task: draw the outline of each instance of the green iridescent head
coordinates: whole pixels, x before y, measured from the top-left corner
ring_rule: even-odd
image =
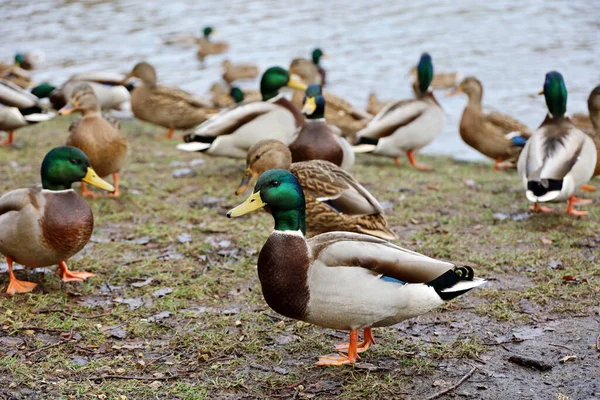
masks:
[[[22,53],[16,53],[15,56],[14,60],[16,65],[21,65],[25,60],[25,55]]]
[[[567,89],[563,77],[559,72],[551,71],[546,74],[543,90],[539,93],[544,95],[547,107],[549,112],[552,117],[562,117],[566,113],[567,97]]]
[[[211,34],[215,33],[214,32],[213,28],[209,26],[208,26],[204,28],[202,32],[203,32],[203,36],[206,38],[209,38]]]
[[[325,108],[326,103],[322,91],[321,86],[316,84],[312,84],[307,87],[303,103],[302,113],[307,116],[308,119],[320,119],[324,118]]]
[[[305,90],[307,86],[297,81],[292,78],[287,70],[277,66],[269,68],[263,73],[260,84],[260,88],[263,100],[265,101],[277,96],[281,88],[288,86],[300,90]]]
[[[31,89],[31,93],[40,99],[49,97],[52,92],[56,89],[55,87],[48,83],[43,83],[38,85]]]
[[[240,88],[233,86],[230,91],[230,96],[234,99],[235,103],[240,103],[244,101],[244,93]]]
[[[61,146],[53,149],[46,154],[41,166],[41,177],[43,189],[52,190],[64,190],[71,189],[73,183],[82,181],[108,191],[114,191],[114,187],[98,177],[90,165],[89,159],[80,149],[69,146]]]
[[[319,65],[320,59],[325,56],[326,57],[324,52],[319,48],[317,48],[313,50],[312,55],[312,60],[315,65]]]
[[[241,216],[265,207],[271,212],[275,221],[275,230],[284,230],[300,231],[304,234],[306,229],[305,224],[305,200],[302,188],[296,177],[287,170],[279,169],[273,169],[265,172],[260,176],[256,184],[253,194],[242,204],[228,212],[227,216],[231,218]]]
[[[421,93],[426,93],[432,81],[433,77],[433,67],[432,60],[431,56],[427,53],[423,53],[417,66],[417,70],[418,88]]]

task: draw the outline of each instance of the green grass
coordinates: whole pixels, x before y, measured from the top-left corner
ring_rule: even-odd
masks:
[[[130,144],[129,162],[121,177],[123,193],[120,199],[100,198],[89,201],[95,216],[94,239],[82,253],[68,262],[71,269],[94,272],[98,276],[80,284],[62,284],[56,275],[17,271],[17,275],[40,284],[32,294],[0,297],[0,340],[0,396],[28,397],[34,394],[55,398],[166,398],[195,399],[237,397],[265,398],[298,396],[302,397],[369,398],[432,392],[431,381],[440,375],[452,381],[439,368],[440,363],[463,365],[497,349],[485,346],[485,332],[470,321],[485,321],[488,329],[504,330],[530,323],[543,314],[567,319],[585,313],[598,304],[600,265],[589,261],[600,245],[599,207],[587,206],[590,216],[578,219],[560,212],[518,220],[494,218],[494,213],[525,214],[528,207],[515,172],[494,172],[488,164],[463,164],[444,158],[422,158],[436,167],[435,173],[418,172],[405,164],[397,168],[391,159],[358,157],[354,175],[381,200],[394,204],[388,220],[400,238],[397,244],[433,256],[472,266],[478,275],[492,279],[489,284],[414,321],[375,330],[377,345],[362,355],[361,366],[323,369],[312,366],[317,356],[331,352],[333,344],[347,339],[344,333],[326,330],[277,316],[263,301],[255,269],[257,253],[272,228],[272,219],[267,213],[255,213],[243,219],[227,220],[225,212],[245,199],[232,194],[244,170],[244,161],[213,158],[177,151],[174,143],[156,138],[163,130],[134,122],[122,123]],[[0,148],[0,193],[39,183],[39,163],[50,148],[65,143],[69,119],[62,118],[15,132],[21,148]],[[205,163],[193,167],[198,176],[174,179],[172,172],[202,158]],[[565,274],[588,279],[588,283],[568,284],[563,281]],[[157,289],[171,287],[173,292],[157,299],[151,296]],[[127,335],[123,340],[110,335],[117,326]],[[178,235],[189,233],[193,241],[180,244]],[[167,310],[172,314],[154,322],[151,317]],[[121,300],[135,299],[140,307],[132,309]],[[152,283],[138,288],[130,284],[152,278]],[[0,287],[4,292],[9,277],[0,275]],[[551,261],[561,261],[562,269],[548,268]],[[208,196],[223,198],[212,204]],[[117,377],[140,377],[144,380],[121,379]],[[589,196],[598,202],[598,193]]]

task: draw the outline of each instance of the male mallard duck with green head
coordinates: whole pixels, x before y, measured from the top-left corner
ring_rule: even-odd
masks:
[[[270,307],[282,315],[326,328],[351,331],[349,344],[336,346],[336,350],[348,352],[319,358],[318,366],[353,364],[358,358],[358,354],[374,343],[371,328],[389,326],[425,313],[460,295],[484,283],[483,279],[475,278],[471,268],[433,259],[371,236],[345,232],[330,232],[306,239],[305,201],[302,188],[294,175],[287,171],[275,169],[263,173],[257,182],[254,192],[244,203],[228,212],[227,217],[237,217],[266,207],[274,218],[275,228],[260,251],[257,265],[263,296]],[[364,329],[364,341],[358,344],[359,329]]]
[[[596,167],[597,151],[592,139],[582,131],[578,129],[566,115],[567,97],[567,90],[562,75],[554,70],[546,74],[543,90],[539,93],[544,95],[548,110],[548,114],[540,126],[528,140],[518,160],[518,172],[526,192],[527,199],[535,205],[531,208],[535,211],[552,212],[552,209],[542,206],[538,203],[568,201],[568,206],[566,212],[575,215],[586,215],[587,211],[579,211],[574,208],[574,204],[590,204],[590,200],[577,198],[574,194],[575,190],[590,180]]]
[[[0,130],[4,130],[9,132],[9,137],[6,141],[0,142],[0,145],[9,145],[13,143],[14,137],[14,130],[36,123],[49,120],[54,117],[54,113],[47,113],[43,111],[40,105],[39,100],[36,96],[10,82],[0,79]]]
[[[127,141],[120,131],[118,121],[110,121],[104,118],[101,112],[100,105],[92,88],[88,83],[80,83],[73,91],[71,99],[68,104],[59,111],[59,115],[67,115],[77,111],[81,112],[82,117],[72,122],[69,128],[69,136],[65,144],[81,149],[87,156],[93,169],[103,178],[109,175],[113,176],[115,191],[108,196],[115,197],[120,196],[119,185],[119,172],[124,166],[127,155]],[[88,190],[82,180],[82,196],[97,197],[94,193]]]
[[[251,147],[248,151],[246,164],[247,168],[236,192],[237,196],[245,191],[249,184],[264,172],[271,169],[282,169],[289,170],[298,180],[303,188],[306,204],[306,217],[309,236],[332,231],[346,231],[367,234],[387,240],[396,240],[396,236],[388,227],[383,208],[374,196],[351,175],[331,162],[322,160],[314,160],[292,163],[292,157],[289,149],[282,142],[275,140],[262,140]]]
[[[298,109],[278,91],[286,86],[299,90],[305,90],[306,86],[294,80],[286,70],[280,67],[271,67],[264,72],[261,81],[260,86],[262,101],[240,103],[214,116],[184,137],[185,143],[179,144],[177,148],[184,151],[200,151],[211,155],[238,158],[245,158],[249,148],[254,144],[263,139],[276,139],[288,144],[297,130],[302,126],[304,118]]]
[[[509,116],[498,112],[484,113],[482,107],[483,88],[481,83],[476,77],[466,77],[454,91],[447,93],[453,95],[464,92],[468,97],[468,102],[464,110],[459,127],[461,138],[471,147],[496,161],[494,168],[499,169],[516,166],[516,162],[521,151],[527,140],[532,134],[531,130],[523,124]]]
[[[99,178],[91,167],[88,159],[82,151],[73,147],[63,146],[52,149],[44,158],[41,169],[42,188],[16,189],[0,197],[0,253],[7,258],[10,282],[6,293],[12,294],[30,292],[37,284],[18,280],[13,273],[13,261],[29,268],[38,268],[58,264],[64,281],[81,281],[94,275],[90,273],[70,271],[65,262],[81,250],[88,242],[93,230],[93,214],[87,203],[70,187],[73,183],[83,181],[104,190],[113,191],[113,186]]]
[[[395,158],[396,164],[400,162],[399,156],[406,153],[411,164],[419,170],[432,170],[432,167],[417,163],[413,154],[427,145],[441,133],[445,122],[445,114],[429,88],[433,74],[433,66],[431,56],[425,52],[421,57],[418,66],[417,98],[413,100],[405,100],[392,102],[385,107],[371,120],[367,126],[356,134],[357,144],[354,148],[356,153],[366,153]]]
[[[354,155],[351,146],[345,138],[340,137],[334,132],[325,119],[325,114],[326,102],[319,85],[309,85],[306,92],[303,104],[302,112],[306,117],[302,127],[293,141],[289,146],[292,156],[292,161],[296,162],[314,160],[324,160],[329,161],[336,165],[348,170],[354,165]]]
[[[220,54],[226,52],[229,48],[229,43],[222,41],[216,42],[211,40],[211,36],[217,33],[209,26],[204,28],[203,33],[203,37],[197,40],[197,44],[200,46],[197,52],[197,57],[203,62],[206,56],[211,55]]]

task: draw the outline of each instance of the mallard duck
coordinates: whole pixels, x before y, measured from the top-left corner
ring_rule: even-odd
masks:
[[[456,87],[461,78],[461,74],[456,72],[451,73],[436,73],[434,74],[431,82],[430,87],[434,89],[448,89]],[[413,78],[414,82],[418,80],[418,66],[413,66],[408,74]]]
[[[393,240],[397,239],[396,235],[388,228],[383,209],[376,199],[348,173],[330,162],[322,160],[315,160],[292,163],[292,157],[289,149],[282,142],[275,140],[262,140],[251,147],[248,152],[246,164],[247,168],[236,192],[237,195],[242,194],[251,182],[267,170],[276,168],[290,170],[297,178],[303,188],[306,202],[309,236],[334,230],[355,232],[372,235],[388,240]]]
[[[237,87],[227,85],[221,82],[216,82],[210,87],[211,100],[217,108],[228,108],[235,104],[238,104],[243,102],[260,101],[262,97],[259,91],[253,90],[243,90]]]
[[[88,83],[94,92],[102,110],[120,110],[122,111],[130,109],[130,100],[131,98],[130,91],[134,89],[132,84],[123,85],[126,76],[122,74],[102,71],[88,72],[74,74],[58,88],[54,88],[48,96],[52,105],[57,110],[64,107],[72,96],[74,88],[83,83]],[[36,90],[37,87],[31,90]]]
[[[100,177],[113,176],[115,191],[108,195],[116,197],[120,195],[119,186],[119,173],[125,162],[127,155],[127,144],[126,140],[119,130],[118,122],[105,120],[101,114],[100,106],[92,88],[88,83],[80,83],[73,91],[70,102],[58,112],[62,116],[77,111],[82,112],[82,117],[74,121],[69,128],[69,135],[66,144],[80,149],[86,154],[92,167]],[[87,189],[83,180],[81,183],[83,196],[97,197],[96,195]]]
[[[44,112],[39,103],[39,99],[35,96],[10,82],[0,79],[0,130],[4,130],[9,131],[9,137],[6,141],[0,142],[0,145],[9,145],[13,143],[14,137],[14,130],[35,123],[48,120],[52,118],[54,114]]]
[[[211,40],[210,36],[216,33],[211,27],[206,27],[203,31],[203,37],[197,40],[199,47],[197,52],[197,56],[202,62],[206,56],[211,55],[220,54],[226,52],[229,48],[229,44],[223,41],[215,42]]]
[[[280,89],[286,86],[305,91],[306,86],[292,79],[286,70],[280,67],[271,67],[265,71],[261,79],[260,87],[263,101],[241,103],[213,117],[201,125],[193,132],[184,137],[186,142],[177,146],[178,149],[186,151],[202,151],[212,155],[236,158],[245,158],[249,148],[257,142],[263,139],[275,139],[280,140],[287,144],[291,141],[294,133],[302,126],[304,118],[298,109],[289,101],[279,93]]]
[[[367,107],[366,105],[365,111],[370,114],[374,115],[378,114],[381,110],[389,104],[393,102],[392,100],[386,100],[384,101],[380,100],[374,92],[370,92],[368,99]]]
[[[12,267],[14,261],[28,268],[36,268],[59,264],[63,282],[80,281],[95,275],[90,273],[71,271],[67,268],[66,261],[81,250],[89,242],[93,229],[93,214],[87,203],[70,187],[73,183],[83,181],[107,191],[114,191],[113,186],[100,179],[91,167],[88,159],[82,151],[73,147],[63,146],[52,149],[44,158],[41,168],[42,188],[16,189],[0,197],[0,251],[7,259],[10,282],[7,290],[9,294],[30,292],[37,284],[18,280],[15,276]]]
[[[587,211],[579,211],[574,209],[574,204],[588,204],[592,201],[577,198],[574,194],[575,190],[590,180],[596,167],[597,151],[592,139],[582,131],[577,128],[566,115],[567,91],[562,75],[558,72],[552,71],[546,74],[543,90],[539,93],[544,95],[548,111],[548,115],[540,126],[528,140],[518,160],[518,170],[520,178],[525,188],[527,199],[535,204],[531,208],[535,211],[550,212],[552,209],[538,205],[545,202],[560,202],[568,199],[568,206],[566,212],[575,215],[586,215]]]
[[[24,89],[29,88],[32,84],[30,72],[21,68],[15,64],[11,65],[0,63],[0,78],[11,82]]]
[[[577,127],[590,135],[596,146],[598,152],[597,159],[600,160],[600,85],[592,89],[587,101],[589,115],[581,114],[574,114],[571,118]],[[600,162],[597,162],[593,176],[597,176],[600,175]],[[595,190],[593,186],[583,185],[591,190]]]
[[[348,353],[321,357],[316,365],[321,366],[352,364],[358,359],[358,352],[365,351],[373,343],[372,328],[390,326],[429,311],[454,298],[484,283],[483,279],[475,278],[472,268],[433,259],[372,236],[347,232],[329,232],[305,240],[306,228],[305,197],[298,179],[287,170],[275,169],[263,173],[258,180],[253,193],[244,203],[228,212],[227,217],[238,217],[267,206],[274,219],[275,227],[259,254],[257,266],[263,295],[268,305],[275,311],[287,317],[307,322],[326,328],[351,331],[349,344],[336,346],[337,350]],[[364,328],[364,341],[358,344],[358,332]]]
[[[321,58],[329,58],[320,48],[313,49],[310,60],[303,58],[297,58],[291,61],[289,69],[290,73],[300,76],[306,84],[319,84],[324,87],[326,80],[326,71],[320,64]]]
[[[17,53],[14,58],[15,65],[16,65],[26,70],[30,70],[37,69],[45,62],[46,57],[44,51],[31,51],[26,53]]]
[[[139,62],[133,69],[126,78],[134,77],[140,79],[143,83],[134,88],[131,95],[131,105],[133,113],[138,119],[170,129],[166,137],[171,140],[175,129],[190,129],[205,121],[208,114],[215,112],[211,103],[192,94],[175,87],[161,86],[157,84],[157,76],[154,67],[146,62]]]
[[[494,168],[501,169],[508,167],[516,167],[516,162],[525,143],[532,133],[530,129],[520,122],[509,116],[498,112],[484,113],[482,107],[483,88],[481,83],[476,77],[466,77],[454,91],[447,93],[453,95],[464,92],[468,97],[468,103],[465,108],[460,122],[459,131],[463,140],[471,147],[496,161]]]
[[[357,146],[355,146],[355,152],[372,154],[395,158],[396,164],[400,162],[399,156],[405,152],[408,156],[410,163],[419,170],[433,170],[430,166],[420,164],[415,161],[414,153],[427,145],[442,131],[445,121],[445,114],[429,88],[433,74],[433,66],[430,54],[424,53],[421,57],[418,67],[418,82],[416,86],[419,94],[416,99],[396,101],[388,105],[372,119],[366,127],[357,133]]]
[[[327,123],[324,116],[325,114],[326,103],[319,85],[309,85],[306,91],[302,112],[306,117],[302,127],[293,141],[289,146],[291,153],[293,162],[307,161],[312,160],[325,160],[330,162],[347,170],[353,166],[354,162],[354,155],[351,146],[346,139],[339,137],[330,127]]]
[[[253,79],[257,77],[259,73],[259,69],[256,65],[248,64],[234,64],[228,60],[224,60],[221,65],[222,71],[222,76],[223,80],[229,84],[235,81],[240,80],[249,79]]]

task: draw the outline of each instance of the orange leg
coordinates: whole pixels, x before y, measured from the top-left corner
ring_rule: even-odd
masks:
[[[350,332],[350,337],[347,355],[340,353],[336,355],[325,356],[319,357],[319,361],[314,365],[321,366],[338,366],[348,364],[354,364],[358,358],[359,359],[357,350],[358,340],[358,330],[354,330]]]
[[[410,164],[414,166],[417,169],[423,171],[430,171],[434,168],[428,165],[420,164],[415,160],[414,155],[412,150],[411,150],[407,152],[407,155],[409,159]]]
[[[363,332],[363,341],[357,345],[357,352],[360,353],[368,350],[371,344],[375,344],[375,341],[372,335],[372,328],[365,328]],[[349,348],[349,344],[343,343],[335,345],[335,349],[339,351],[347,352]]]
[[[13,143],[14,137],[14,132],[12,129],[9,133],[9,137],[6,141],[0,142],[0,145],[11,145]]]
[[[113,179],[115,190],[114,192],[108,194],[109,197],[117,197],[120,195],[119,184],[119,173],[114,173],[113,175]]]
[[[6,258],[7,260],[9,276],[10,282],[7,291],[8,294],[25,293],[30,292],[38,285],[32,282],[22,281],[18,280],[15,276],[13,270],[13,261],[11,257],[7,256]]]
[[[581,190],[592,192],[596,191],[597,189],[596,187],[592,185],[585,184],[581,186]]]
[[[501,170],[505,169],[500,165],[502,163],[503,159],[500,157],[499,156],[496,160],[495,165],[494,163],[493,169],[497,170]]]
[[[577,204],[582,204],[577,202],[584,199],[578,199],[573,195],[569,198],[568,202],[568,206],[566,210],[567,213],[577,216],[583,216],[588,215],[588,211],[581,211],[575,210],[574,205]]]
[[[549,213],[554,211],[554,209],[547,207],[538,205],[540,204],[536,202],[534,205],[529,207],[529,209],[535,212],[542,212]]]
[[[170,128],[168,132],[165,137],[167,139],[173,139],[173,135],[174,135],[175,128]]]
[[[81,185],[81,195],[84,197],[88,197],[95,198],[99,196],[88,189],[87,188],[84,182],[82,180]]]
[[[401,162],[400,157],[395,157],[394,161],[396,166],[400,166],[401,164]]]
[[[70,271],[66,265],[65,261],[61,261],[59,264],[60,271],[58,272],[62,274],[62,282],[82,281],[90,277],[96,276],[92,273],[84,272]]]

